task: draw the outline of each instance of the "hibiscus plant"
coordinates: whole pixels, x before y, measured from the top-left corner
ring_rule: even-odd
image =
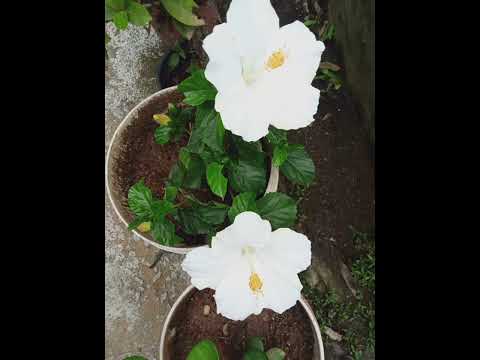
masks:
[[[254,211],[269,222],[274,229],[293,226],[297,211],[295,201],[286,195],[276,192],[261,196],[266,190],[269,160],[292,183],[309,186],[315,178],[314,163],[302,145],[288,143],[286,131],[307,126],[313,121],[318,105],[320,93],[311,83],[319,65],[324,46],[302,22],[296,21],[280,28],[278,16],[268,0],[233,0],[227,13],[227,22],[216,26],[204,40],[203,47],[210,58],[205,70],[193,69],[190,76],[178,85],[178,89],[185,97],[178,105],[170,104],[166,113],[153,115],[159,125],[155,131],[155,141],[162,145],[188,137],[188,144],[180,149],[178,163],[171,169],[163,199],[155,199],[150,189],[141,181],[132,186],[128,195],[129,208],[136,215],[129,228],[152,232],[153,239],[165,245],[174,246],[183,241],[175,231],[176,225],[189,235],[202,235],[210,239],[215,233],[234,221],[235,216],[244,211]],[[202,202],[191,191],[207,186],[218,201]]]
[[[207,80],[203,71],[195,68],[191,75],[178,86],[179,91],[183,93],[185,99],[179,104],[169,104],[167,112],[160,114],[155,114],[152,119],[158,123],[154,136],[157,143],[163,145],[181,141],[184,137],[188,137],[188,144],[179,150],[179,160],[172,168],[166,185],[163,199],[155,199],[150,189],[141,180],[130,188],[128,195],[129,208],[135,214],[135,218],[128,228],[146,232],[150,231],[154,239],[163,245],[174,246],[182,244],[182,239],[175,230],[177,225],[187,235],[208,237],[207,239],[233,221],[237,214],[248,210],[257,212],[265,219],[269,220],[274,228],[294,226],[297,210],[295,201],[285,194],[276,192],[263,195],[267,186],[270,163],[278,167],[281,173],[293,183],[308,186],[314,180],[315,172],[314,164],[302,145],[288,143],[286,131],[271,127],[266,137],[260,140],[247,142],[240,136],[224,128],[223,118],[216,108],[214,99],[219,95],[216,88]],[[194,197],[194,191],[204,188],[210,191],[215,200],[205,203]]]
[[[260,337],[250,337],[247,341],[244,355],[242,360],[283,360],[285,357],[285,352],[279,348],[272,348],[265,352],[263,341]],[[220,356],[215,343],[209,340],[202,340],[195,345],[190,352],[186,360],[220,360]]]

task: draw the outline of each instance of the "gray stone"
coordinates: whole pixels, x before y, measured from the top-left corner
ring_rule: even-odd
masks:
[[[183,257],[175,254],[165,254],[153,269],[149,268],[158,251],[155,247],[146,247],[143,241],[135,241],[133,234],[120,222],[105,193],[105,360],[119,360],[128,355],[141,355],[151,360],[159,360],[159,343],[163,322],[174,301],[189,284],[188,276],[179,268]],[[159,89],[156,77],[156,68],[165,50],[157,34],[152,31],[149,35],[145,29],[130,26],[124,31],[118,33],[112,25],[108,24],[105,29],[112,39],[107,47],[108,57],[105,67],[105,152],[112,136],[119,123],[136,104]]]
[[[344,360],[347,355],[347,353],[337,342],[327,341],[325,344],[324,348],[325,352],[325,359],[332,360]]]
[[[334,271],[335,269],[334,265],[329,262],[328,259],[317,255],[312,251],[312,259],[311,264],[310,271],[315,272],[319,276],[321,280],[317,283],[316,288],[320,291],[325,293],[326,289],[333,290],[338,297],[339,301],[344,301],[349,294],[349,290],[340,274],[338,272]]]

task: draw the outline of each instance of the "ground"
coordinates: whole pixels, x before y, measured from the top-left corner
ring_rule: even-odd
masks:
[[[179,295],[189,284],[188,276],[179,268],[183,256],[165,253],[152,270],[149,266],[153,263],[158,250],[147,246],[120,222],[105,193],[105,341],[105,360],[120,360],[129,354],[142,355],[151,360],[159,360],[159,342],[163,321],[173,303]],[[127,30],[117,34],[111,25],[106,27],[112,39],[107,48],[109,57],[106,62],[105,77],[105,154],[115,129],[131,108],[147,96],[159,90],[156,78],[156,69],[164,50],[158,37],[154,31],[149,35],[146,30],[130,26]]]
[[[289,141],[304,144],[316,164],[316,181],[307,189],[289,186],[286,182],[281,182],[281,189],[299,200],[299,222],[296,229],[306,234],[312,242],[312,267],[301,276],[306,286],[304,293],[313,304],[323,331],[327,360],[352,358],[365,359],[374,357],[355,354],[355,350],[372,340],[371,326],[374,321],[374,279],[374,245],[367,248],[375,228],[374,158],[367,134],[358,115],[358,107],[344,87],[337,91],[323,92],[315,122],[310,127],[291,133]],[[106,300],[105,359],[120,360],[127,354],[142,354],[150,360],[158,359],[158,347],[163,320],[177,297],[188,285],[188,276],[179,268],[183,256],[165,253],[153,270],[149,266],[154,261],[157,251],[136,238],[122,225],[105,197]],[[160,89],[156,76],[160,60],[168,48],[153,30],[149,35],[146,30],[130,26],[126,31],[116,33],[110,23],[107,29],[112,39],[107,48],[109,57],[106,61],[105,98],[105,139],[106,151],[115,129],[131,108],[144,98]],[[294,10],[296,15],[298,6],[290,8],[277,8],[282,23],[288,23]],[[340,64],[334,53],[326,52],[326,60]],[[359,331],[353,331],[357,320],[365,322]],[[344,340],[334,340],[337,332]],[[272,1],[274,5],[287,2]]]

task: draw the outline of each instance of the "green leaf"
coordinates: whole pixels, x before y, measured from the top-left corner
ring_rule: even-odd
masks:
[[[305,26],[309,27],[318,23],[317,20],[309,19],[308,19],[304,21]]]
[[[264,352],[256,350],[250,350],[246,352],[243,357],[243,360],[268,360]]]
[[[183,208],[179,209],[177,215],[173,217],[180,223],[180,224],[185,233],[192,235],[208,234],[212,230],[212,225],[202,220],[197,213],[195,209],[191,208]]]
[[[173,203],[167,200],[154,200],[151,205],[151,207],[154,218],[162,218],[166,215],[174,211],[175,209]]]
[[[172,109],[168,112],[171,119],[169,125],[172,129],[172,135],[176,141],[180,139],[184,134],[186,130],[186,125],[192,118],[193,112],[193,108],[185,108],[181,109]]]
[[[207,168],[207,182],[212,192],[223,199],[226,193],[227,189],[227,183],[228,181],[226,177],[222,174],[223,166],[217,163],[211,163]]]
[[[163,145],[164,144],[168,143],[170,140],[172,131],[172,127],[171,127],[167,125],[163,125],[165,126],[160,126],[156,128],[154,135],[156,143]]]
[[[197,189],[201,187],[202,181],[205,175],[205,165],[203,161],[199,156],[195,154],[191,154],[191,159],[190,157],[189,165],[185,173],[185,177],[183,181],[183,187],[190,189]]]
[[[234,218],[239,214],[246,211],[250,211],[257,212],[258,210],[256,204],[256,194],[252,192],[245,192],[247,193],[242,193],[234,197],[232,205],[228,212],[229,219],[233,224]]]
[[[127,10],[129,21],[133,24],[137,26],[141,26],[142,27],[148,25],[152,18],[148,11],[144,6],[137,2],[132,0],[127,0]]]
[[[228,167],[228,180],[234,190],[239,193],[246,192],[254,192],[255,194],[259,194],[265,191],[267,181],[266,177],[267,173],[265,161],[259,162],[254,159],[248,160],[240,159],[236,161],[232,161]]]
[[[126,1],[124,0],[106,0],[105,2],[106,6],[107,6],[116,11],[126,10]]]
[[[278,348],[272,348],[266,352],[266,357],[267,355],[268,360],[282,360],[285,358],[286,354],[282,349]]]
[[[211,205],[199,207],[196,207],[196,214],[198,218],[208,224],[213,225],[218,225],[222,224],[225,220],[228,210],[228,206],[221,204],[215,204]]]
[[[269,132],[266,137],[267,137],[267,139],[271,144],[276,145],[282,144],[287,142],[287,132],[284,130],[278,129],[270,125]]]
[[[179,239],[175,233],[175,226],[169,221],[165,218],[156,218],[153,222],[152,231],[152,235],[155,241],[161,244],[168,246],[173,246],[179,243]]]
[[[280,168],[280,170],[290,181],[294,183],[299,184],[306,186],[310,185],[313,181],[315,177],[315,166],[313,161],[303,147],[299,145],[288,145],[288,154],[287,158]]]
[[[274,192],[267,194],[262,198],[257,201],[258,213],[264,219],[268,220],[271,224],[273,229],[289,227],[293,226],[295,222],[297,214],[297,209],[296,202],[288,196],[282,193]]]
[[[202,124],[204,129],[203,134],[204,132],[203,142],[207,145],[214,150],[218,152],[224,152],[224,138],[225,130],[219,114],[214,109],[213,116],[209,116],[205,118]]]
[[[111,21],[113,18],[113,16],[116,11],[110,7],[106,2],[105,4],[105,22]]]
[[[210,158],[211,155],[215,155],[219,159],[225,155],[224,142],[225,131],[219,114],[215,111],[213,103],[209,101],[197,107],[195,119],[195,125],[186,148],[191,152],[199,154],[205,151],[210,151],[205,149],[206,144],[214,154],[207,154],[201,158]]]
[[[203,130],[195,128],[194,128],[190,136],[189,141],[186,147],[188,151],[199,154],[203,151],[204,147],[204,145],[202,137],[202,132]]]
[[[272,161],[275,166],[279,167],[284,163],[288,156],[288,147],[285,143],[280,145],[276,145],[274,148]]]
[[[217,349],[215,345],[212,341],[208,340],[202,340],[194,346],[188,355],[186,360],[221,360]]]
[[[183,230],[187,233],[192,235],[205,234],[215,234],[216,232],[215,226],[224,223],[227,214],[228,208],[226,205],[217,203],[209,204],[204,204],[190,196],[186,198],[190,200],[192,207],[179,209],[177,215],[173,216],[181,225]]]
[[[190,77],[181,82],[178,86],[178,90],[183,93],[185,97],[184,101],[185,103],[193,106],[197,106],[203,103],[208,100],[214,100],[217,92],[216,88],[206,79],[203,70],[199,70],[192,73]]]
[[[263,352],[264,352],[264,347],[263,342],[261,338],[257,336],[252,337],[248,338],[246,345],[246,347],[247,351],[252,350],[257,350]]]
[[[195,27],[192,27],[181,23],[175,19],[173,19],[173,23],[175,28],[182,36],[184,38],[188,40],[191,40],[193,36],[195,29]]]
[[[166,186],[164,196],[164,200],[166,200],[173,203],[174,202],[178,192],[178,188],[174,186]]]
[[[117,29],[122,30],[127,28],[128,24],[128,15],[126,11],[122,10],[123,11],[116,12],[113,16],[112,18],[113,22],[117,28]]]
[[[172,71],[178,66],[180,59],[180,57],[178,53],[172,53],[169,58],[168,63],[168,67],[170,71]]]
[[[188,169],[191,159],[191,155],[187,148],[184,147],[180,149],[179,154],[179,158],[184,167]]]
[[[148,359],[142,356],[129,356],[129,357],[122,359],[125,360],[148,360]]]
[[[138,217],[145,218],[153,216],[152,208],[153,198],[152,193],[150,189],[144,185],[143,180],[140,180],[129,189],[128,196],[128,204],[131,211]]]
[[[145,222],[149,221],[151,219],[150,215],[149,217],[135,217],[135,219],[128,225],[128,229],[131,230],[137,229],[139,225],[140,225]]]
[[[193,7],[198,7],[193,0],[160,0],[163,5],[169,14],[174,18],[180,22],[186,25],[193,26],[200,26],[205,24],[205,21],[197,17],[192,11]]]
[[[195,119],[195,125],[196,135],[201,141],[212,149],[218,152],[224,152],[224,142],[225,130],[219,114],[214,108],[214,103],[209,101],[209,102],[204,103],[198,107]]]
[[[181,187],[183,183],[185,176],[185,169],[181,163],[176,163],[172,168],[169,175],[169,179],[168,184],[172,186]]]
[[[208,147],[209,146],[204,146],[202,151],[199,154],[200,156],[207,166],[210,164],[215,162],[224,165],[228,164],[228,163],[230,159],[226,153],[225,152],[221,152],[215,151]]]
[[[258,167],[262,167],[266,169],[266,153],[263,152],[261,143],[259,141],[255,142],[246,142],[240,137],[229,133],[233,146],[230,147],[230,155],[232,159],[238,159],[249,163]]]
[[[201,70],[201,69],[196,63],[192,62],[189,66],[186,71],[187,73],[192,74],[197,71]]]

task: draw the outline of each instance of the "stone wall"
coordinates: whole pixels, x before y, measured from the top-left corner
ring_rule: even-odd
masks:
[[[339,47],[344,61],[346,85],[358,103],[367,129],[372,143],[375,143],[375,53],[375,0],[335,0],[329,2],[329,16],[330,20],[335,26],[336,33],[335,40]]]

